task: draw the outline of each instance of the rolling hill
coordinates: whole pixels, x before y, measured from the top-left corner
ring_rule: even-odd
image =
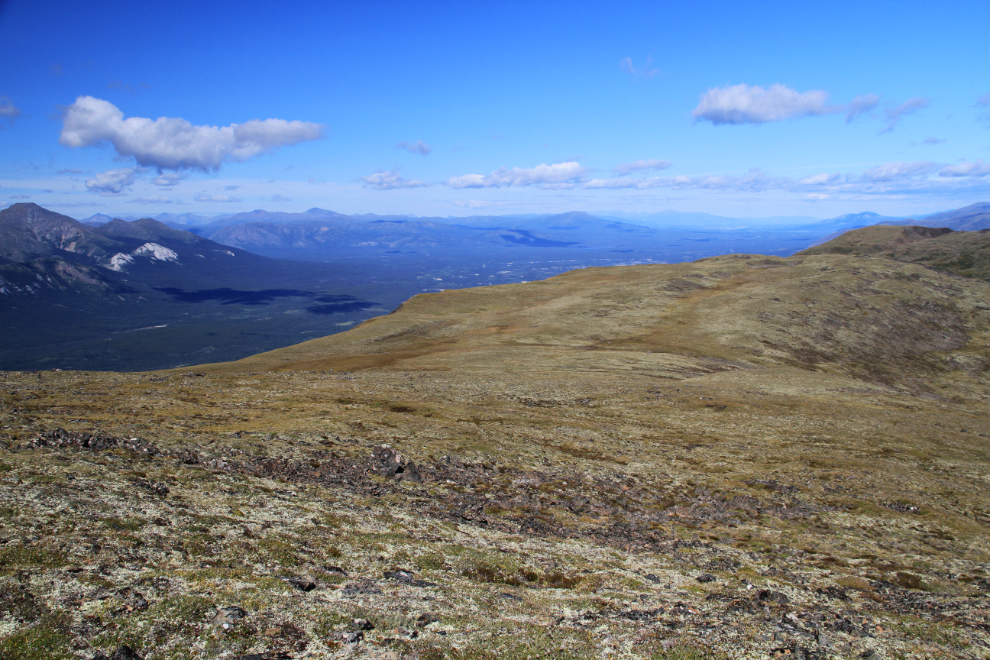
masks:
[[[990,452],[990,284],[884,256],[870,254],[729,255],[684,264],[582,269],[542,281],[420,294],[395,311],[342,333],[232,362],[144,374],[66,372],[0,373],[0,507],[3,517],[0,572],[15,635],[2,639],[3,651],[45,641],[52,653],[111,652],[125,644],[148,657],[196,651],[223,657],[560,658],[979,657],[986,650],[990,584]],[[887,228],[866,232],[874,242],[908,248],[947,238],[973,241],[979,233]]]
[[[990,228],[976,231],[956,231],[946,228],[933,228],[922,226],[910,226],[904,227],[878,225],[851,231],[819,246],[808,249],[798,254],[846,254],[860,256],[870,255],[925,265],[938,270],[990,282]]]

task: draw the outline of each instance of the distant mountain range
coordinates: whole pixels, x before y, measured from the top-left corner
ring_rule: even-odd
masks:
[[[203,360],[202,350],[237,357],[306,339],[339,331],[338,325],[389,311],[418,290],[396,287],[381,300],[367,300],[364,269],[357,273],[333,265],[272,259],[210,240],[148,218],[129,222],[117,218],[96,228],[33,204],[16,204],[0,212],[0,330],[4,339],[0,347],[0,369],[36,368],[43,365],[65,368],[161,368]]]
[[[350,216],[316,208],[300,213],[257,211],[210,218],[208,223],[189,226],[178,221],[203,220],[200,216],[161,215],[156,219],[87,218],[87,224],[32,204],[16,204],[0,212],[0,326],[5,340],[0,347],[0,369],[39,368],[140,369],[159,368],[205,361],[230,359],[337,332],[351,324],[391,310],[416,293],[542,279],[573,269],[639,263],[673,263],[732,253],[790,255],[829,233],[828,239],[865,224],[944,226],[966,230],[990,226],[990,204],[983,203],[918,219],[891,218],[871,213],[852,214],[796,227],[735,227],[728,217],[720,228],[654,227],[583,213],[446,218],[364,215]],[[945,248],[937,259],[945,261],[955,248]]]

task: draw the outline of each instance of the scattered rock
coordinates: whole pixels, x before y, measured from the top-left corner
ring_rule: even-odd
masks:
[[[261,653],[254,653],[245,655],[237,656],[235,660],[290,660],[292,656],[286,652],[265,651]]]
[[[285,582],[297,589],[304,592],[309,592],[317,588],[315,581],[297,578],[283,578]]]
[[[70,447],[88,449],[95,451],[100,451],[110,449],[125,449],[136,452],[157,456],[163,455],[161,451],[154,445],[138,438],[126,438],[108,435],[102,433],[90,434],[82,432],[68,432],[61,428],[44,432],[28,443],[29,448],[48,447]]]
[[[357,632],[350,632],[341,634],[341,639],[344,643],[349,644],[353,644],[359,642],[364,639],[364,633],[359,631]]]
[[[716,581],[716,577],[709,573],[703,573],[696,578],[697,581],[701,583],[710,583]]]
[[[425,580],[415,579],[412,572],[400,569],[393,570],[384,572],[384,577],[388,579],[393,579],[403,583],[418,587],[430,587],[437,586],[436,584]]]
[[[128,587],[118,591],[114,596],[115,599],[123,604],[123,607],[115,612],[116,614],[129,613],[146,609],[149,607],[149,602],[138,592],[132,588]]]
[[[242,619],[248,615],[243,609],[235,606],[218,609],[217,613],[211,618],[211,623],[215,624],[227,629],[237,624]]]
[[[345,570],[337,566],[326,566],[322,569],[327,573],[339,575],[345,577],[348,575]]]
[[[439,621],[440,619],[431,613],[422,613],[417,619],[417,625],[424,627],[432,623]]]
[[[98,652],[94,655],[92,660],[143,660],[142,656],[127,645],[123,644],[116,649],[110,657],[109,657],[102,652]]]
[[[381,594],[381,590],[377,588],[374,584],[368,581],[357,583],[353,583],[346,585],[341,589],[341,593],[346,596],[361,595],[374,595]]]
[[[352,629],[362,631],[374,630],[375,626],[371,622],[366,619],[361,618],[357,618],[352,620]]]
[[[371,460],[373,470],[386,476],[411,481],[417,483],[422,483],[422,477],[418,468],[413,461],[408,461],[397,451],[388,445],[382,445],[374,448]]]
[[[151,482],[141,479],[134,483],[139,486],[158,496],[164,497],[169,494],[169,490],[166,484],[162,482],[152,484]]]

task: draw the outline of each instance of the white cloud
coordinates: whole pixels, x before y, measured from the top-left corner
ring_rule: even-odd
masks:
[[[13,104],[12,100],[4,96],[0,96],[0,117],[11,119],[21,116],[21,111]]]
[[[415,180],[407,180],[400,176],[396,170],[386,172],[380,172],[359,178],[366,183],[366,187],[371,187],[377,190],[388,190],[421,187],[427,187],[432,185],[426,182]]]
[[[640,160],[623,164],[613,168],[613,171],[621,175],[625,175],[635,171],[655,171],[665,169],[671,167],[672,163],[666,160],[657,160]]]
[[[241,202],[239,198],[222,195],[212,195],[204,192],[200,192],[194,196],[194,200],[198,202],[211,202],[226,203]]]
[[[184,175],[177,172],[163,172],[151,182],[157,186],[173,186],[186,177]]]
[[[109,170],[96,174],[94,178],[85,182],[87,189],[102,196],[112,196],[121,194],[131,186],[134,182],[136,174],[141,172],[141,168],[122,168]]]
[[[149,196],[147,197],[136,198],[131,201],[136,203],[148,205],[169,204],[173,202],[169,198],[161,196]]]
[[[859,116],[864,114],[871,113],[879,103],[881,97],[874,95],[862,95],[857,97],[843,109],[846,113],[846,122],[849,123]]]
[[[656,187],[660,187],[659,181],[672,181],[669,178],[661,179],[655,177],[647,178],[640,178],[620,177],[622,178],[604,179],[592,179],[584,184],[582,188],[589,189],[614,189],[631,188],[644,189]]]
[[[106,142],[110,142],[120,156],[134,158],[139,165],[175,170],[184,169],[216,170],[227,160],[243,161],[259,154],[272,151],[281,147],[321,138],[325,127],[316,123],[278,119],[255,120],[223,127],[193,125],[185,119],[162,117],[155,120],[138,117],[124,118],[123,112],[109,102],[89,96],[80,96],[64,112],[60,144],[72,148],[83,147]]]
[[[576,162],[565,162],[551,165],[541,164],[532,168],[500,168],[489,175],[469,174],[450,178],[445,182],[447,186],[457,189],[468,188],[483,188],[518,187],[536,185],[546,188],[557,189],[571,188],[585,176],[588,170]]]
[[[937,166],[934,162],[922,161],[920,162],[894,162],[886,163],[876,167],[865,170],[859,180],[866,182],[887,182],[926,176],[937,170]]]
[[[821,173],[823,174],[814,175],[798,180],[798,183],[802,185],[822,185],[831,184],[840,181],[844,177],[837,173],[831,174]]]
[[[781,187],[782,179],[773,179],[757,168],[742,176],[714,175],[661,177],[601,179],[594,179],[582,185],[586,189],[608,189],[631,188],[642,190],[656,188],[720,190],[724,191],[757,191]]]
[[[652,59],[648,57],[643,68],[637,70],[634,66],[631,57],[625,57],[620,60],[619,67],[622,72],[628,73],[634,77],[652,78],[660,73],[660,69],[652,68]]]
[[[981,158],[975,162],[969,163],[962,163],[955,165],[945,167],[939,173],[940,176],[947,177],[980,177],[990,175],[990,163],[984,163]]]
[[[396,148],[403,149],[415,154],[423,155],[427,155],[431,153],[431,147],[427,144],[420,140],[414,143],[410,143],[403,141],[397,144]]]
[[[812,116],[845,113],[847,124],[863,114],[872,115],[881,100],[879,96],[870,94],[858,96],[847,104],[828,104],[828,94],[821,90],[799,92],[779,83],[766,88],[742,84],[710,89],[702,96],[698,105],[692,112],[694,119],[709,121],[714,125],[727,124],[756,124]],[[918,108],[908,105],[924,99],[915,99],[903,105],[900,114],[905,114]],[[892,111],[887,111],[888,122]]]
[[[272,201],[277,202],[288,202],[292,201],[291,198],[278,194],[273,194],[272,197]]]
[[[779,83],[766,88],[742,84],[720,88],[711,88],[703,96],[691,115],[697,119],[709,121],[715,125],[728,124],[761,123],[836,112],[837,108],[826,105],[828,96],[824,91],[816,90],[800,93]]]
[[[21,112],[8,97],[0,96],[0,120],[4,120],[8,124],[13,124],[15,119],[21,116]],[[0,121],[0,129],[5,128],[3,121]]]
[[[886,123],[884,127],[880,132],[882,134],[892,131],[896,124],[900,121],[903,116],[914,113],[918,110],[929,107],[930,103],[927,99],[918,97],[911,99],[900,105],[883,111],[886,118]]]
[[[654,189],[695,190],[729,193],[755,193],[773,191],[800,193],[810,200],[830,199],[845,195],[854,195],[955,194],[965,190],[980,194],[989,192],[990,163],[979,161],[944,167],[939,172],[939,164],[929,161],[884,163],[859,173],[823,173],[797,178],[772,176],[756,168],[743,175],[709,175],[633,178],[593,179],[583,184],[583,189],[623,189],[646,190]],[[940,177],[933,176],[937,171]]]

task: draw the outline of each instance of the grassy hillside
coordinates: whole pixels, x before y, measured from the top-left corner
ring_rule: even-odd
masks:
[[[990,229],[975,231],[954,231],[944,228],[883,226],[877,225],[848,232],[822,245],[798,253],[804,255],[824,254],[869,255],[922,264],[939,270],[990,282]]]
[[[721,257],[690,264],[581,270],[539,282],[419,295],[394,312],[344,333],[232,363],[148,374],[71,373],[3,374],[0,461],[2,531],[0,656],[89,658],[127,644],[147,658],[237,657],[498,658],[716,658],[987,657],[990,581],[990,405],[990,285],[890,259],[834,255]]]

